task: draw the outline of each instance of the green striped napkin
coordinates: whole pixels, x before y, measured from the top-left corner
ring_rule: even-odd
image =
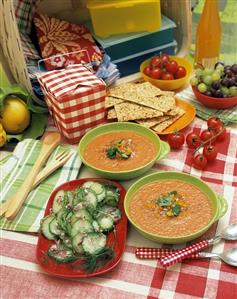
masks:
[[[77,178],[79,170],[81,165],[81,161],[76,151],[64,146],[59,145],[51,155],[47,162],[47,163],[58,154],[66,149],[73,152],[72,156],[69,159],[64,165],[53,173],[34,189],[29,194],[23,206],[16,217],[11,221],[1,218],[0,221],[0,228],[3,229],[15,231],[34,232],[38,232],[40,227],[40,221],[44,214],[44,211],[51,193],[56,187],[63,183]],[[13,195],[14,195],[25,179],[32,168],[40,152],[42,145],[41,141],[30,139],[26,139],[23,141],[18,143],[13,153],[0,161],[0,202],[4,201]]]
[[[187,88],[181,92],[176,94],[178,98],[184,99],[192,104],[196,108],[196,112],[197,116],[205,120],[212,116],[215,116],[222,120],[226,125],[229,123],[237,123],[237,106],[235,106],[229,109],[215,109],[206,107],[199,102],[195,97],[193,93],[191,88]]]

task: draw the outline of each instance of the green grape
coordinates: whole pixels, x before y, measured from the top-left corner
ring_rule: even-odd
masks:
[[[231,96],[237,96],[237,87],[235,86],[233,86],[229,88],[230,97]]]
[[[195,72],[195,75],[199,78],[202,76],[203,72],[201,69],[197,69]]]
[[[221,74],[224,73],[224,65],[220,64],[219,63],[216,67],[215,71],[217,71],[221,73]]]
[[[191,78],[190,82],[192,86],[194,86],[198,85],[199,81],[197,77],[192,77],[194,78]]]
[[[213,72],[211,76],[213,81],[216,81],[220,80],[220,74],[217,72]]]
[[[230,93],[228,88],[223,86],[222,85],[221,90],[223,94],[224,95],[229,96],[229,92]]]
[[[203,76],[210,75],[213,73],[213,69],[205,68],[203,71],[203,75],[202,73]]]
[[[207,87],[204,83],[200,83],[197,88],[198,88],[199,92],[204,93],[207,91]]]
[[[213,80],[212,81],[212,77],[213,76],[207,75],[203,77],[203,81],[207,86],[208,84],[208,86],[212,84]]]

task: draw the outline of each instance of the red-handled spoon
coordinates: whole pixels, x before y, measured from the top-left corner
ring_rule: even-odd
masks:
[[[159,259],[169,254],[177,252],[181,250],[181,249],[162,248],[150,248],[138,247],[140,248],[136,248],[135,254],[137,258],[142,259]],[[192,254],[191,258],[198,258],[199,256],[198,252],[197,254]]]
[[[172,253],[169,254],[160,258],[160,264],[165,267],[168,267],[182,261],[183,260],[189,258],[194,254],[220,241],[222,238],[226,240],[236,240],[237,238],[237,224],[231,224],[223,230],[220,234],[220,235],[216,236],[211,239],[198,242],[176,252]]]

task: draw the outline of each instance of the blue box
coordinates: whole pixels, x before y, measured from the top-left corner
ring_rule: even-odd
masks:
[[[130,75],[131,74],[136,73],[140,71],[140,65],[143,61],[161,53],[165,53],[169,55],[173,55],[175,54],[175,50],[177,46],[177,42],[174,40],[172,42],[162,46],[150,49],[146,51],[140,52],[129,56],[114,60],[112,62],[117,65],[117,67],[120,73],[121,77]]]
[[[153,32],[146,32],[132,33],[120,35],[116,35],[111,37],[102,39],[94,35],[93,30],[92,24],[89,22],[85,24],[91,31],[94,36],[95,40],[103,47],[106,53],[110,56],[112,60],[116,60],[128,56],[133,55],[137,53],[151,49],[170,43],[174,40],[174,31],[176,24],[171,20],[165,16],[162,16],[162,24],[161,28],[157,31]]]

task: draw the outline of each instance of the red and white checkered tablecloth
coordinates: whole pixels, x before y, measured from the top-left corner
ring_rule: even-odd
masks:
[[[36,262],[36,252],[37,236],[28,235],[14,232],[1,231],[1,299],[25,298],[75,298],[104,299],[108,298],[119,299],[141,298],[178,299],[198,298],[219,299],[229,299],[236,298],[237,292],[237,268],[229,266],[218,260],[190,260],[174,265],[167,269],[162,268],[157,260],[145,260],[137,259],[134,253],[137,246],[150,247],[157,247],[162,245],[146,239],[137,233],[133,228],[129,225],[126,249],[118,266],[106,274],[92,278],[76,280],[62,279],[50,276],[43,272]],[[181,150],[173,151],[164,159],[155,165],[151,171],[167,170],[182,171],[199,177],[211,185],[214,191],[225,197],[229,206],[227,213],[200,239],[212,236],[220,231],[229,224],[237,222],[237,129],[230,129],[227,140],[217,145],[219,151],[216,162],[210,165],[203,171],[199,171],[193,168],[190,163],[191,153],[185,145]],[[207,250],[215,252],[221,252],[226,249],[237,246],[237,241],[222,241]],[[193,130],[198,131],[205,128],[205,123],[195,118],[194,123],[185,132]],[[95,176],[86,169],[81,169],[80,178]],[[126,188],[135,181],[123,184]],[[47,130],[54,130],[52,126]],[[181,244],[175,248],[186,244]]]

